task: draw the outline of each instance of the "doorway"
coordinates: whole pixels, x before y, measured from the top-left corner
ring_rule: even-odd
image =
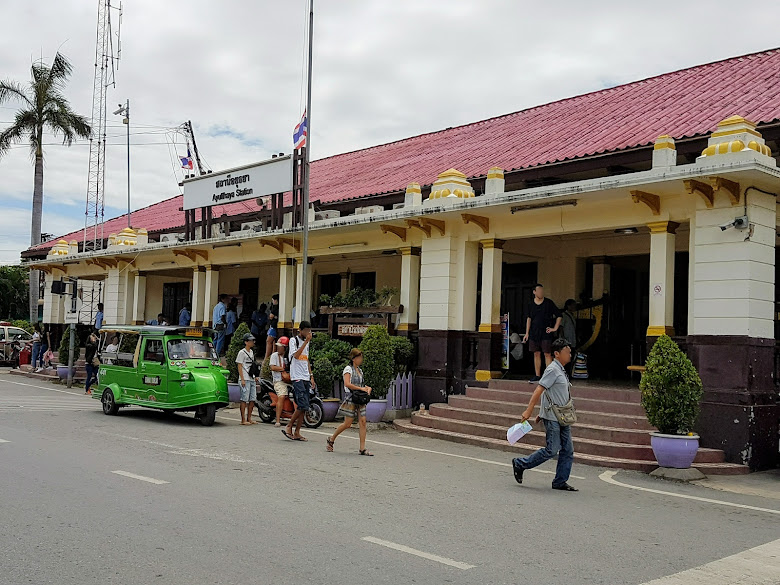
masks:
[[[243,300],[242,309],[242,313],[246,311],[249,316],[258,307],[259,295],[259,278],[245,278],[239,280],[239,294]]]
[[[178,324],[179,320],[179,314],[182,308],[190,302],[190,282],[177,282],[175,283],[163,283],[163,298],[162,311],[168,323]]]

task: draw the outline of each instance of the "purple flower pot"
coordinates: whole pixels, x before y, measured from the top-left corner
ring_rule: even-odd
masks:
[[[335,420],[341,402],[337,399],[323,399],[323,422],[331,422]]]
[[[68,376],[68,366],[66,365],[57,365],[56,369],[58,377],[62,380],[66,380]],[[74,373],[74,378],[75,376],[75,366],[73,369]]]
[[[240,387],[238,383],[228,382],[228,388],[229,398],[230,402],[240,402]]]
[[[699,435],[673,435],[658,433],[651,433],[651,445],[655,456],[659,466],[664,467],[683,469],[689,468],[695,459],[699,445]]]
[[[367,406],[366,418],[367,422],[377,423],[381,421],[387,409],[387,401],[384,397],[383,399],[372,399]]]

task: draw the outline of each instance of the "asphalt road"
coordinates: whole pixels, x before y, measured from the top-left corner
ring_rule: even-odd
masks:
[[[605,469],[575,465],[571,482],[582,491],[568,494],[550,490],[554,461],[527,475],[522,487],[513,481],[508,454],[385,431],[368,435],[373,458],[357,456],[356,432],[338,440],[334,454],[325,453],[326,428],[306,432],[309,443],[291,442],[271,425],[239,426],[237,411],[221,411],[214,427],[204,428],[188,414],[169,419],[154,411],[128,408],[113,418],[103,415],[98,402],[61,387],[0,373],[0,584],[141,584],[462,583],[517,584],[521,583],[637,585],[713,562],[713,567],[735,566],[729,557],[766,544],[761,554],[780,556],[780,501],[660,481],[630,471],[604,475]],[[739,583],[780,583],[780,573],[756,557],[756,578]]]

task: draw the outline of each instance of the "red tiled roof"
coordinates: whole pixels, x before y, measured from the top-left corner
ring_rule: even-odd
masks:
[[[677,71],[624,85],[590,93],[490,119],[314,161],[311,172],[311,201],[323,204],[375,194],[402,190],[412,181],[430,185],[443,170],[453,166],[470,177],[484,175],[491,166],[512,170],[650,144],[662,133],[678,139],[712,132],[719,121],[736,114],[760,124],[780,119],[780,48]],[[132,223],[152,231],[175,229],[184,224],[181,195],[133,213]],[[214,216],[238,214],[257,210],[252,201],[215,207]],[[105,222],[105,234],[117,232],[127,223],[124,216]],[[63,237],[81,241],[81,231]],[[39,246],[45,249],[54,244],[50,242]]]

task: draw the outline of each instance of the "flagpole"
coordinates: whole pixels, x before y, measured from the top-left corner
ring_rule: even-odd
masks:
[[[310,155],[312,134],[311,129],[311,102],[312,80],[313,26],[314,21],[313,0],[309,0],[310,7],[308,41],[308,72],[306,118],[306,145],[304,153],[304,163],[305,177],[303,194],[302,209],[303,242],[302,247],[302,281],[301,306],[298,310],[298,322],[309,320],[309,312],[311,308],[309,304],[310,288],[307,284],[308,269],[309,203],[310,175]]]

